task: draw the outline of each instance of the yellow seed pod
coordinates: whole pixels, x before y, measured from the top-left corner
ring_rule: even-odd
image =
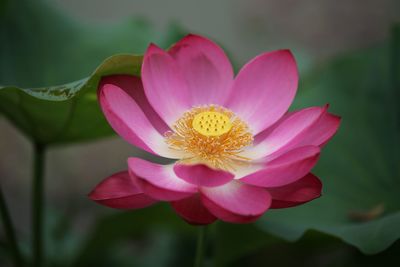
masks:
[[[192,127],[199,133],[205,136],[219,136],[224,134],[228,132],[232,128],[232,124],[229,117],[220,112],[214,111],[207,111],[199,113],[195,116],[192,122]]]

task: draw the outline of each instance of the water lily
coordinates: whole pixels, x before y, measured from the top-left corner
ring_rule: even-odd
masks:
[[[167,201],[182,218],[193,224],[208,224],[218,219],[235,223],[253,222],[271,208],[286,208],[302,204],[320,196],[322,185],[319,179],[309,172],[317,162],[321,149],[338,129],[340,118],[328,112],[328,106],[308,108],[292,112],[287,111],[297,92],[298,72],[295,59],[289,50],[280,50],[261,54],[245,64],[235,78],[230,62],[221,48],[211,41],[201,36],[188,35],[166,52],[152,43],[148,48],[144,56],[141,72],[141,78],[127,75],[115,75],[102,78],[98,91],[98,97],[102,110],[113,129],[129,143],[157,156],[174,159],[174,163],[163,165],[133,157],[127,160],[127,170],[112,175],[101,182],[90,194],[91,199],[103,205],[120,209],[132,209],[143,208],[160,201]]]

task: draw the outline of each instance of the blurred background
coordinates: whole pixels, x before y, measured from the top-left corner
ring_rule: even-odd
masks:
[[[389,140],[398,139],[398,117],[389,114],[399,114],[397,104],[389,101],[395,100],[400,88],[389,82],[399,72],[387,70],[391,65],[391,43],[394,25],[400,21],[400,1],[396,0],[246,0],[195,1],[181,0],[150,0],[144,1],[114,0],[54,0],[50,1],[0,0],[0,16],[5,19],[1,26],[0,57],[2,74],[0,84],[33,87],[61,84],[87,77],[107,57],[117,53],[143,53],[149,41],[167,47],[188,32],[207,36],[224,47],[237,69],[254,56],[265,51],[283,48],[291,48],[298,62],[301,75],[301,90],[294,108],[331,102],[332,110],[343,117],[344,123],[337,138],[328,146],[316,173],[320,176],[334,172],[340,182],[327,181],[327,195],[336,188],[344,188],[336,198],[349,200],[357,211],[373,220],[375,215],[368,217],[377,205],[383,204],[383,211],[377,213],[377,217],[390,216],[400,210],[400,173],[396,154],[395,147]],[[167,208],[157,206],[154,210],[125,213],[101,207],[87,199],[87,195],[98,182],[109,174],[126,168],[126,158],[133,155],[148,157],[116,136],[89,141],[51,147],[47,152],[46,173],[46,236],[47,266],[190,266],[193,259],[195,232]],[[220,266],[265,266],[269,265],[292,266],[392,266],[400,262],[400,244],[394,240],[386,245],[387,249],[370,256],[365,255],[357,248],[342,241],[344,237],[316,227],[319,231],[312,231],[296,242],[290,242],[266,228],[271,225],[267,223],[262,226],[239,226],[223,224],[214,227],[211,239],[217,239],[218,233],[226,238],[214,242],[207,253],[211,259],[221,245]],[[29,255],[31,169],[32,147],[28,139],[5,117],[0,117],[0,180],[23,248]],[[9,266],[5,241],[1,239],[0,266]],[[354,151],[359,150],[352,165],[338,161],[349,157]],[[400,235],[395,223],[400,224],[400,220],[391,222],[393,235]],[[80,34],[63,35],[71,30],[81,30]],[[367,66],[378,67],[377,72],[362,69]],[[278,222],[287,215],[278,214],[273,222]],[[365,173],[381,174],[365,179]],[[91,36],[80,41],[80,35]],[[342,150],[335,150],[336,143]],[[369,116],[365,110],[376,115]]]

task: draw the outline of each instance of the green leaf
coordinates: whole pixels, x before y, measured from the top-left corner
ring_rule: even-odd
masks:
[[[161,47],[166,47],[182,36],[184,32],[174,23],[163,35],[157,33],[149,23],[143,20],[131,20],[115,25],[82,26],[68,19],[59,12],[39,1],[18,0],[20,1],[5,1],[0,8],[0,33],[2,37],[0,44],[0,84],[14,86],[0,86],[0,110],[14,125],[35,142],[52,145],[94,139],[114,134],[104,119],[96,101],[96,88],[101,76],[115,74],[124,74],[139,75],[142,57],[126,53],[143,53],[150,41],[156,41]],[[63,84],[58,86],[45,86],[45,85]],[[119,53],[119,55],[108,57]]]
[[[0,87],[0,111],[16,126],[24,133],[36,142],[49,145],[93,139],[113,134],[111,129],[106,122],[101,112],[97,102],[97,85],[101,76],[113,74],[137,74],[141,64],[141,56],[127,55],[119,55],[111,57],[104,61],[96,71],[88,78],[83,79],[79,81],[59,86],[40,88],[25,89],[13,87]]]
[[[400,32],[398,26],[390,44],[350,54],[336,59],[321,67],[304,82],[302,91],[295,105],[296,108],[330,103],[332,112],[342,116],[342,124],[338,134],[324,150],[315,172],[324,182],[324,192],[321,198],[303,206],[284,210],[269,211],[257,224],[260,228],[291,241],[298,240],[308,229],[313,229],[336,236],[357,247],[363,252],[369,254],[380,252],[400,238],[400,152],[399,104],[398,106],[400,87],[399,79]]]

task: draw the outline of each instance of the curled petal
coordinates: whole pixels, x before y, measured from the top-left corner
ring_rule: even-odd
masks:
[[[117,209],[137,209],[146,207],[156,202],[157,201],[146,195],[135,185],[128,172],[129,171],[121,171],[123,172],[116,173],[105,179],[95,187],[89,195],[90,199],[102,205]]]
[[[190,224],[201,225],[209,224],[215,221],[217,218],[208,211],[201,202],[199,194],[196,194],[192,196],[181,200],[171,202],[173,209],[185,220]]]
[[[212,214],[221,220],[234,223],[246,223],[251,222],[259,218],[270,207],[271,201],[271,196],[266,190],[262,188],[244,184],[238,181],[234,180],[226,184],[218,187],[201,187],[200,191],[201,193],[203,203]]]
[[[240,179],[242,182],[258,186],[267,187],[279,187],[293,182],[305,176],[314,167],[318,160],[320,152],[320,148],[316,146],[306,146],[294,149],[271,161],[266,163],[263,169],[250,174]]]
[[[273,129],[269,135],[262,141],[243,153],[244,156],[255,159],[266,157],[271,157],[272,153],[276,157],[282,153],[294,148],[307,136],[307,132],[321,117],[325,115],[328,106],[324,107],[313,107],[304,109],[294,113],[289,116]]]
[[[320,180],[313,174],[309,173],[304,177],[295,182],[281,187],[271,188],[267,189],[271,195],[273,200],[272,203],[271,208],[275,209],[292,207],[308,202],[321,196],[322,184]]]
[[[222,185],[227,183],[233,179],[234,175],[230,173],[225,171],[212,169],[207,166],[202,164],[194,165],[178,164],[174,164],[174,170],[177,176],[182,179],[192,184],[200,186],[213,187]]]
[[[100,85],[107,84],[113,84],[119,88],[125,91],[135,102],[140,108],[146,116],[150,122],[157,130],[161,134],[163,134],[170,129],[156,112],[150,104],[145,95],[143,86],[142,82],[139,77],[131,75],[112,75],[110,76],[106,76],[101,78]]]
[[[173,201],[182,199],[190,196],[197,192],[197,186],[190,184],[176,176],[173,170],[173,165],[162,165],[150,162],[137,158],[129,158],[128,161],[129,171],[137,177],[136,182],[143,192],[155,199],[166,201]]]
[[[134,99],[127,92],[127,88],[124,89],[119,86],[123,85],[119,79],[110,79],[103,79],[99,87],[98,96],[102,110],[113,129],[128,142],[153,154],[171,158],[180,158],[174,151],[171,150],[164,141],[164,137],[157,131]],[[131,80],[133,88],[129,90],[134,90],[141,87],[140,79],[136,78]]]
[[[303,139],[299,141],[299,145],[310,145],[323,146],[334,136],[338,129],[340,124],[341,118],[333,114],[327,112],[322,115],[320,119],[309,128],[303,136]]]

